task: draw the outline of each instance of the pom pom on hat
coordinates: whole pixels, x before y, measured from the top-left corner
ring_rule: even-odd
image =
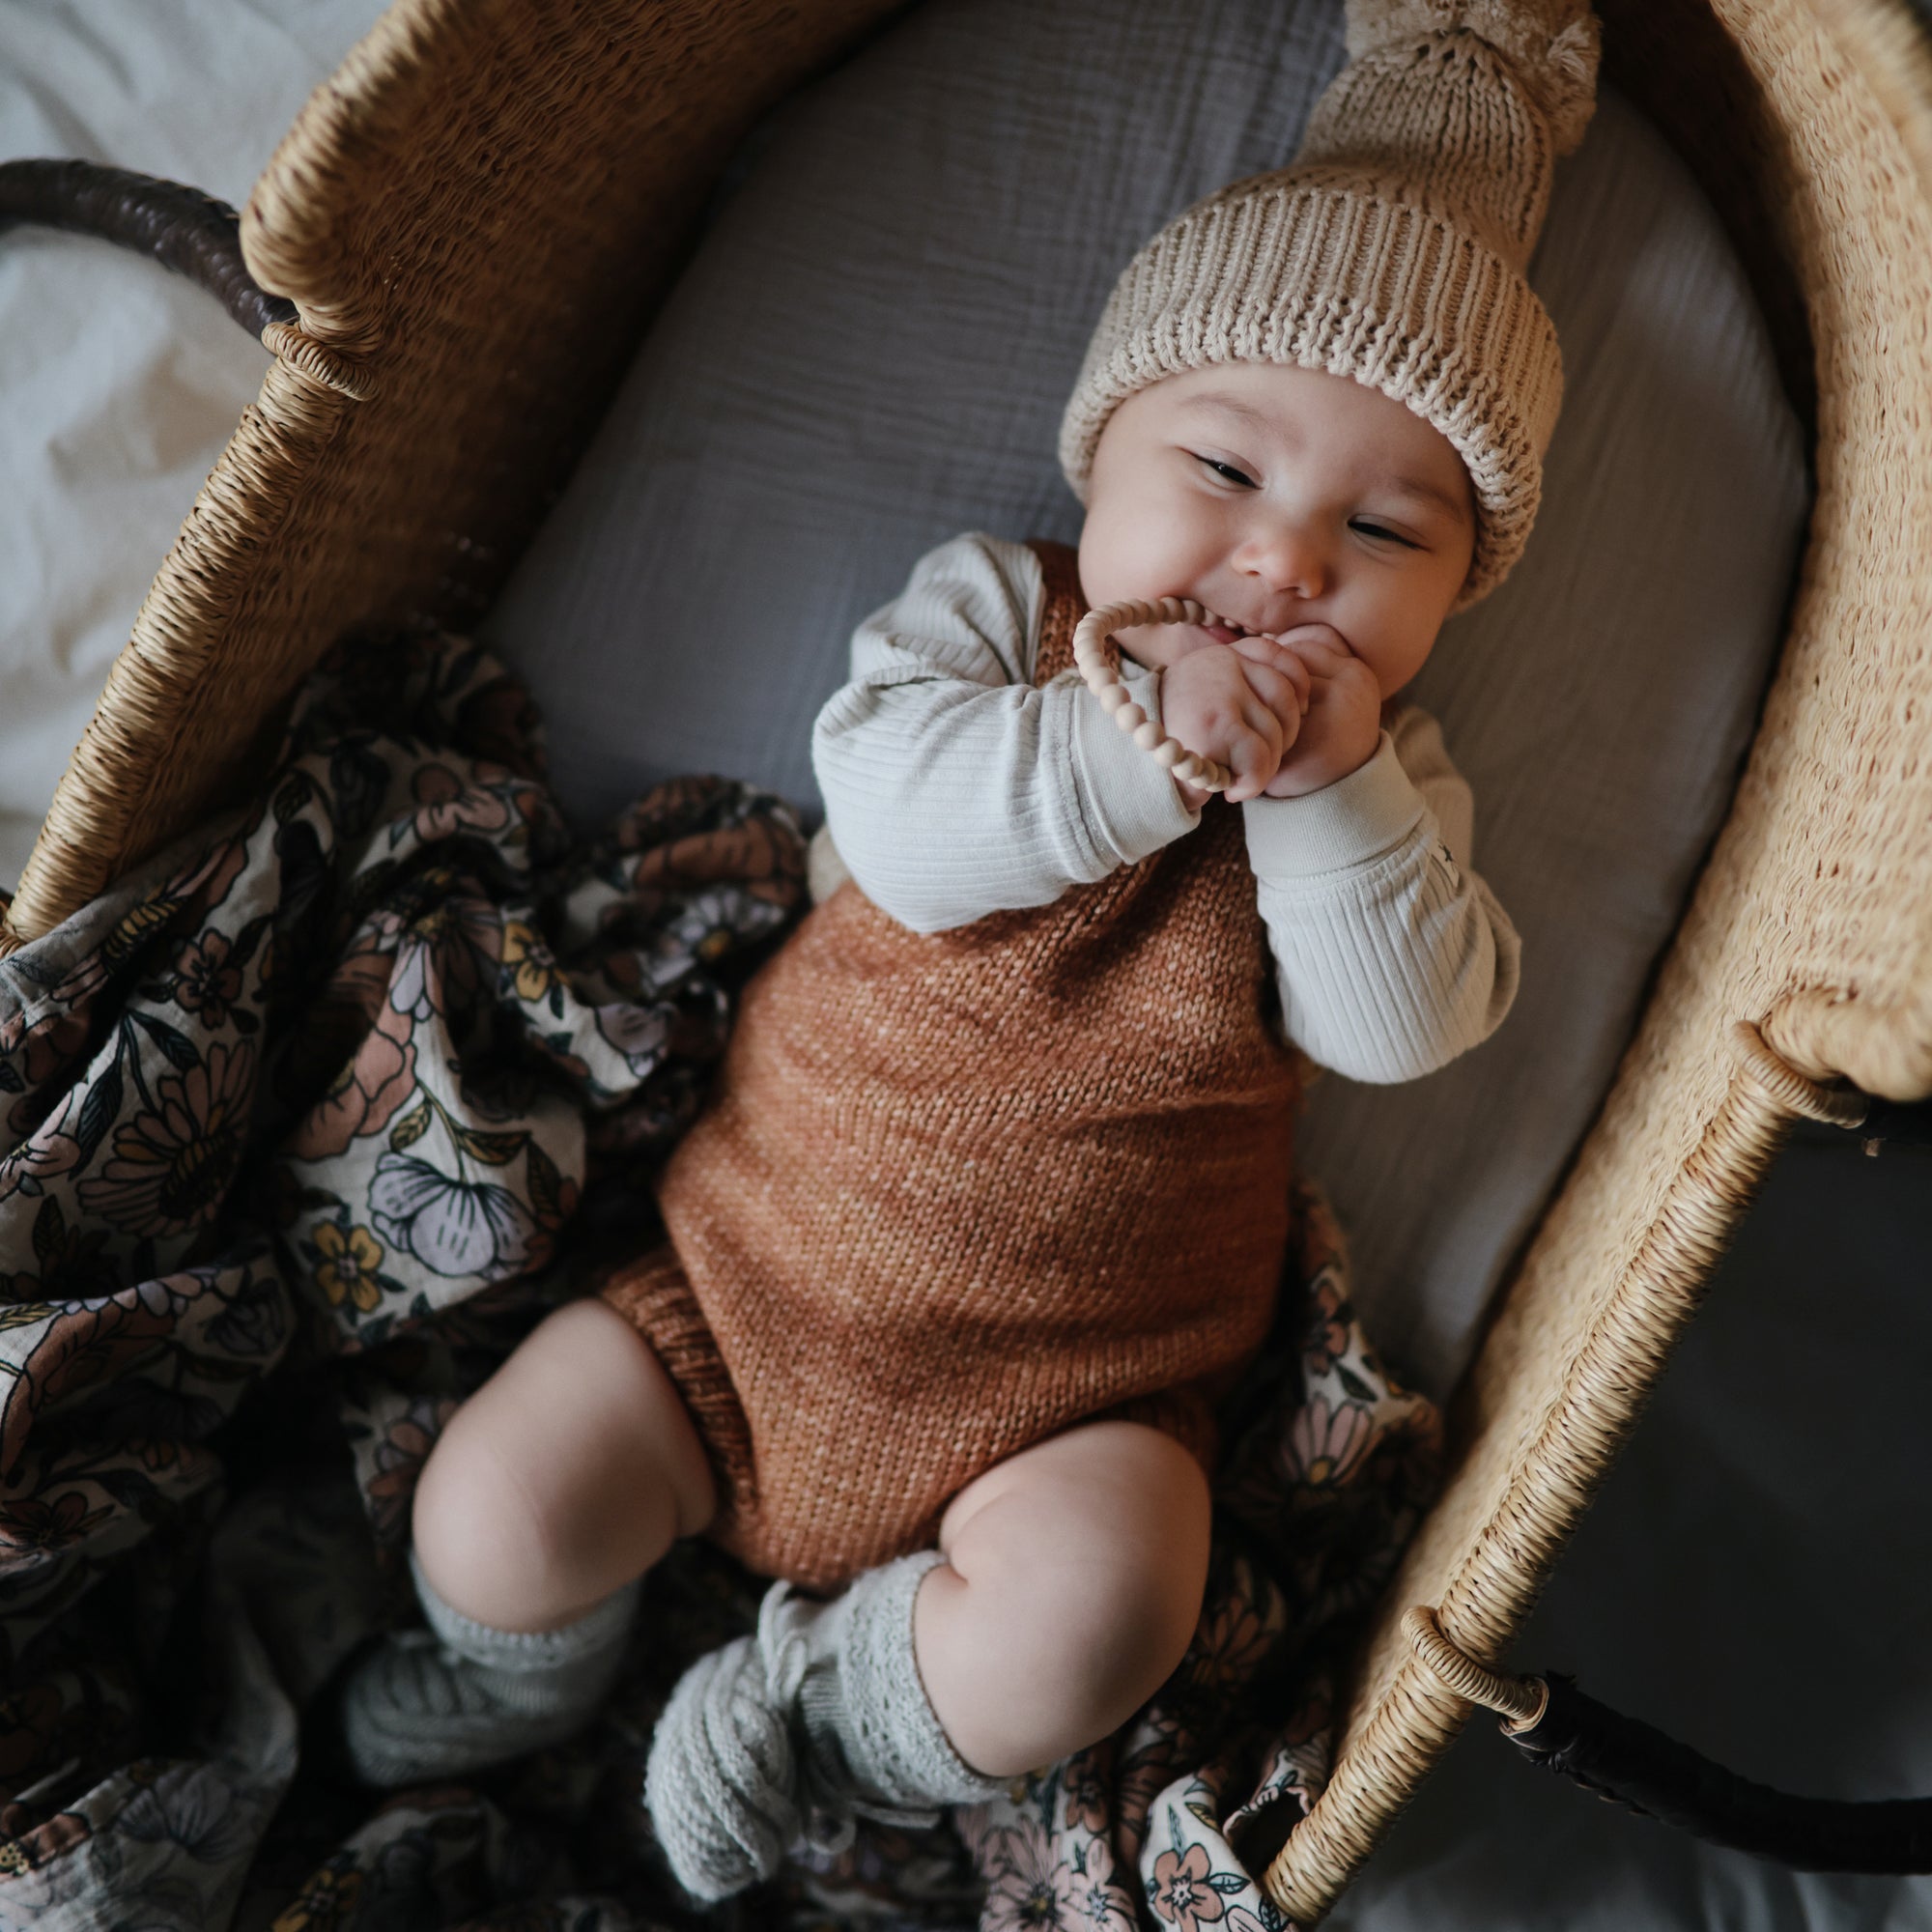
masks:
[[[1071,486],[1083,498],[1100,431],[1121,401],[1169,375],[1230,361],[1280,362],[1350,377],[1399,400],[1449,439],[1468,469],[1479,510],[1475,554],[1457,608],[1465,608],[1499,583],[1522,550],[1540,499],[1541,463],[1560,407],[1562,373],[1553,326],[1522,275],[1546,213],[1554,157],[1577,142],[1593,107],[1599,31],[1586,0],[1349,0],[1350,62],[1317,102],[1294,166],[1232,185],[1185,212],[1143,247],[1121,277],[1098,325],[1063,422],[1059,455]]]
[[[1496,49],[1510,64],[1548,122],[1556,156],[1571,154],[1580,140],[1594,108],[1600,39],[1599,24],[1586,0],[1348,0],[1346,43],[1352,59],[1418,38],[1466,32]]]

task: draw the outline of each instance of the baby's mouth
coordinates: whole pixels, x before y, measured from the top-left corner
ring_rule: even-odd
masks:
[[[1256,635],[1244,628],[1220,621],[1214,621],[1198,627],[1204,635],[1218,644],[1231,644],[1240,637]]]

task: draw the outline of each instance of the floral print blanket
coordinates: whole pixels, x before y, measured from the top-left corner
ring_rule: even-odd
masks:
[[[653,1235],[649,1174],[698,1104],[739,988],[804,903],[803,839],[785,806],[746,786],[707,778],[659,786],[594,840],[573,838],[545,783],[541,737],[523,690],[473,644],[383,639],[341,650],[303,689],[265,791],[0,965],[0,1926],[184,1932],[462,1927],[586,1932],[696,1924],[658,1859],[639,1795],[652,1720],[688,1662],[753,1625],[760,1586],[706,1544],[684,1545],[650,1577],[626,1677],[590,1733],[469,1783],[372,1794],[344,1773],[322,1713],[341,1663],[413,1612],[404,1561],[414,1477],[444,1420],[544,1313]],[[1383,1374],[1351,1316],[1341,1243],[1311,1192],[1273,1342],[1230,1412],[1210,1584],[1195,1642],[1178,1675],[1122,1734],[925,1833],[867,1828],[847,1851],[714,1913],[711,1922],[783,1932],[854,1925],[1244,1932],[1283,1926],[1257,1876],[1323,1780],[1336,1671],[1433,1489],[1437,1418]]]

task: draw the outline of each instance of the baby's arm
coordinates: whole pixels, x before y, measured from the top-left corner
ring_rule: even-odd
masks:
[[[852,641],[852,680],[826,704],[813,730],[813,758],[832,841],[865,895],[905,925],[928,933],[967,923],[991,912],[1050,903],[1073,884],[1094,881],[1166,844],[1197,823],[1166,773],[1120,732],[1072,672],[1036,690],[1032,682],[1044,592],[1038,560],[1026,547],[974,534],[953,540],[923,558],[902,595],[861,625]],[[1127,665],[1133,699],[1158,719],[1158,678]]]
[[[1334,784],[1301,797],[1253,800],[1243,807],[1249,854],[1276,962],[1288,1033],[1315,1060],[1357,1080],[1387,1084],[1430,1072],[1485,1038],[1499,1025],[1516,996],[1520,954],[1518,934],[1487,885],[1467,866],[1473,816],[1470,789],[1450,761],[1434,719],[1405,706],[1368,763]]]

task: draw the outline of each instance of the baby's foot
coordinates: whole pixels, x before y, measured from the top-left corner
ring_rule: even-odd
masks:
[[[391,1634],[348,1672],[336,1695],[341,1740],[348,1761],[364,1782],[388,1787],[468,1774],[567,1738],[587,1723],[620,1673],[640,1585],[633,1581],[563,1630],[535,1634],[499,1631],[463,1616],[438,1595],[416,1568],[411,1563],[430,1629]]]
[[[983,1800],[1005,1786],[975,1772],[952,1748],[920,1683],[913,1647],[912,1609],[919,1583],[941,1556],[929,1550],[865,1574],[831,1605],[803,1600],[780,1583],[764,1599],[757,1632],[697,1661],[678,1683],[656,1730],[646,1774],[646,1803],[674,1876],[697,1899],[716,1901],[776,1873],[790,1848],[802,1841],[832,1851],[850,1841],[855,1815],[915,1825],[931,1823],[940,1804]]]

